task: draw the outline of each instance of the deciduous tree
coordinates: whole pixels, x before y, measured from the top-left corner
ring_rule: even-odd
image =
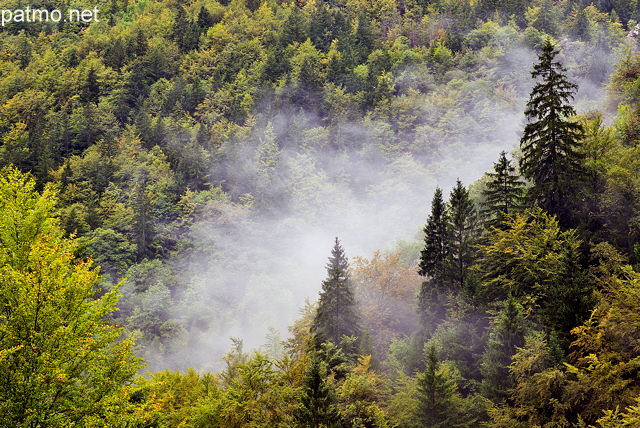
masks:
[[[129,383],[141,364],[132,353],[132,339],[122,339],[121,329],[105,322],[104,317],[115,310],[119,290],[113,289],[96,299],[98,271],[91,266],[91,261],[78,261],[75,256],[79,246],[75,239],[65,239],[53,214],[56,198],[51,189],[47,188],[40,194],[36,193],[33,179],[9,167],[0,171],[0,374],[0,425],[16,427],[109,426],[129,426],[149,416],[145,409],[131,402],[135,388]]]

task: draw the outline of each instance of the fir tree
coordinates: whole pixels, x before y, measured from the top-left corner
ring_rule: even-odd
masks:
[[[337,237],[327,267],[328,277],[323,281],[316,315],[311,328],[316,346],[326,342],[331,342],[337,345],[346,342],[347,349],[343,349],[347,355],[356,353],[358,348],[358,341],[342,341],[346,337],[360,337],[359,319],[355,309],[355,300],[351,282],[348,272],[348,260]]]
[[[426,369],[424,373],[418,375],[418,408],[419,418],[424,427],[449,427],[458,426],[456,418],[460,416],[458,410],[461,401],[458,393],[456,384],[451,379],[450,374],[446,372],[440,364],[437,357],[436,350],[434,345],[429,345],[426,350]]]
[[[524,183],[519,178],[515,172],[515,168],[506,156],[506,151],[501,151],[499,161],[494,164],[494,172],[487,173],[491,180],[486,184],[486,188],[483,192],[485,199],[481,213],[485,219],[485,225],[490,228],[505,228],[503,222],[511,215],[521,208],[522,204],[523,190]]]
[[[294,417],[298,425],[296,426],[313,428],[320,427],[331,427],[338,426],[339,416],[335,404],[336,398],[335,393],[327,381],[327,370],[324,362],[315,355],[311,360],[303,380],[303,390],[300,399],[300,403],[294,412]]]
[[[571,214],[578,189],[576,183],[581,175],[581,155],[578,149],[583,132],[582,124],[568,120],[576,112],[569,102],[574,96],[578,86],[568,81],[563,67],[555,58],[559,52],[548,38],[543,45],[539,60],[531,73],[532,77],[543,79],[533,87],[525,112],[528,122],[520,142],[523,155],[520,162],[521,173],[534,184],[530,191],[531,198],[535,203],[549,212],[558,216],[562,224],[566,226],[571,224]]]
[[[418,307],[423,327],[435,329],[435,324],[444,317],[444,308],[440,301],[444,293],[445,279],[445,270],[449,249],[449,237],[448,233],[446,209],[441,190],[438,186],[435,191],[432,201],[431,213],[424,228],[425,238],[425,246],[421,251],[421,255],[418,274],[427,278],[422,284],[418,298]]]
[[[477,213],[473,203],[470,198],[468,190],[463,186],[460,180],[457,180],[456,185],[451,192],[449,202],[449,245],[447,269],[448,273],[447,277],[449,285],[455,290],[459,291],[463,289],[469,268],[474,261],[475,253],[475,248],[478,239],[477,222]]]
[[[201,6],[197,19],[197,24],[201,32],[206,32],[208,28],[214,25],[215,21],[213,17],[206,7]]]
[[[509,390],[515,386],[515,381],[508,368],[512,361],[512,357],[525,343],[525,337],[528,331],[522,308],[513,297],[509,297],[503,304],[503,308],[494,321],[494,325],[488,341],[486,349],[482,357],[480,370],[484,378],[481,385],[482,395],[497,402],[508,397]]]

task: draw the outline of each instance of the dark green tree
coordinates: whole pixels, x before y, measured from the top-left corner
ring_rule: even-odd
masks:
[[[83,103],[93,103],[97,104],[99,99],[100,87],[98,80],[96,69],[91,65],[87,72],[84,83],[80,89],[80,97]]]
[[[311,328],[315,343],[319,347],[321,343],[330,342],[339,346],[345,337],[360,337],[359,317],[356,312],[354,294],[348,271],[348,260],[337,237],[327,267],[328,277],[323,281],[316,315],[313,321]],[[347,355],[352,355],[357,352],[359,341],[347,341],[347,349],[343,349]]]
[[[497,402],[507,398],[509,394],[509,390],[515,386],[515,380],[511,375],[509,369],[512,359],[519,347],[523,347],[525,343],[525,337],[528,331],[522,307],[511,295],[503,304],[502,310],[494,320],[494,324],[484,353],[481,359],[480,370],[483,376],[481,387],[482,394],[486,397]]]
[[[522,153],[520,169],[524,177],[531,181],[533,185],[530,191],[530,197],[538,205],[550,213],[558,216],[562,225],[570,227],[578,191],[582,168],[579,148],[583,132],[583,126],[579,123],[568,119],[575,114],[575,110],[569,102],[573,97],[577,89],[577,85],[568,81],[563,66],[555,59],[559,51],[553,44],[550,39],[546,39],[539,55],[539,60],[531,73],[533,78],[542,78],[533,88],[525,112],[528,121],[520,142]]]
[[[336,399],[336,395],[328,381],[326,364],[318,356],[313,356],[305,374],[302,385],[303,389],[300,399],[300,403],[294,412],[294,417],[298,425],[295,426],[314,428],[323,427],[338,427],[339,415],[335,403]]]
[[[325,2],[318,2],[311,16],[309,27],[309,37],[316,48],[325,52],[328,50],[332,40],[332,22],[333,20],[330,11]]]
[[[208,30],[207,29],[215,24],[215,21],[213,17],[206,7],[201,6],[197,19],[197,24],[202,33]]]
[[[284,47],[295,42],[301,43],[305,41],[308,36],[307,25],[306,19],[300,9],[294,4],[291,8],[289,14],[284,22],[279,42],[280,46]]]
[[[516,173],[515,168],[506,156],[506,151],[501,151],[499,161],[494,164],[494,172],[487,173],[490,179],[486,185],[486,189],[482,191],[485,198],[481,212],[481,216],[485,219],[485,225],[489,228],[505,228],[503,221],[522,207],[524,191],[524,184]]]
[[[446,263],[449,252],[449,235],[447,227],[447,216],[441,188],[437,187],[432,200],[431,213],[424,228],[425,238],[425,245],[421,252],[418,274],[426,278],[421,287],[418,298],[418,307],[423,328],[435,329],[435,324],[444,317],[444,307],[441,301],[444,297]]]
[[[450,194],[448,215],[449,225],[449,244],[447,266],[447,277],[449,285],[458,292],[464,288],[468,273],[469,267],[473,264],[479,235],[478,231],[477,212],[473,203],[470,198],[468,191],[458,179]]]
[[[181,52],[185,53],[197,48],[198,44],[198,40],[201,30],[197,22],[193,22],[187,15],[186,11],[180,3],[177,7],[172,30],[172,37],[179,47]]]
[[[457,391],[457,387],[455,383],[451,378],[450,374],[445,371],[438,360],[436,350],[434,345],[429,345],[426,350],[426,369],[422,374],[418,375],[418,412],[420,421],[424,427],[450,427],[459,426],[457,418],[460,416],[458,412],[460,405],[461,399]]]
[[[151,246],[155,233],[154,219],[152,215],[152,205],[151,194],[146,188],[146,184],[142,181],[135,184],[131,204],[134,211],[132,226],[132,232],[134,236],[134,241],[137,248],[138,256],[138,262],[151,255]]]
[[[353,38],[354,59],[356,65],[364,62],[370,53],[374,45],[375,38],[371,22],[364,11],[360,11],[358,16],[356,29],[352,36]]]

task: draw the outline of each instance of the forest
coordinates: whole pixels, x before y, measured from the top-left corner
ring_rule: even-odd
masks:
[[[32,0],[4,0],[1,10],[95,10],[98,20],[6,22],[0,29],[0,427],[366,427],[615,428],[640,426],[640,103],[640,5],[637,0]]]

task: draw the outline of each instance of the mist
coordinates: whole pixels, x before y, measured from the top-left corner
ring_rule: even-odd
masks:
[[[315,302],[326,274],[325,265],[335,238],[339,237],[348,257],[370,257],[375,250],[394,251],[399,241],[420,241],[436,185],[442,188],[446,199],[457,178],[468,186],[488,172],[502,150],[510,152],[517,148],[524,121],[523,110],[534,82],[529,75],[537,56],[533,50],[522,46],[505,48],[498,40],[495,45],[506,50],[497,57],[486,49],[478,53],[476,80],[462,80],[455,69],[440,77],[439,83],[423,82],[430,90],[413,98],[412,111],[418,127],[396,133],[370,113],[364,120],[342,121],[331,129],[340,136],[332,136],[317,113],[286,105],[265,105],[257,112],[251,134],[226,145],[222,163],[211,164],[211,172],[232,199],[211,204],[210,214],[197,220],[190,236],[201,245],[186,258],[171,262],[179,267],[180,277],[188,286],[169,311],[182,328],[180,339],[156,353],[145,354],[149,370],[192,368],[218,370],[224,365],[220,358],[230,349],[232,336],[243,340],[244,349],[260,349],[271,326],[279,331],[283,339],[307,298]],[[561,59],[570,68],[569,77],[581,87],[575,101],[580,114],[603,107],[606,79],[620,53],[609,50],[598,56],[603,63],[592,67],[576,66],[588,45],[570,45]],[[405,85],[418,86],[428,73],[415,65],[400,73],[395,89],[404,94]]]

